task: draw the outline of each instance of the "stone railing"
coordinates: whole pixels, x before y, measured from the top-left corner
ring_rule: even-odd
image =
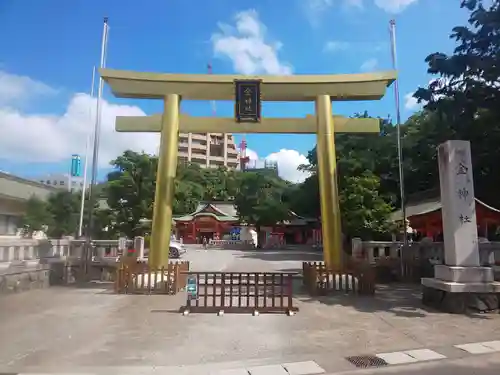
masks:
[[[50,285],[69,284],[76,281],[76,276],[81,265],[81,259],[86,241],[82,240],[64,239],[57,240],[9,238],[0,238],[0,295],[5,294],[46,287]],[[89,272],[91,279],[109,280],[114,274],[116,262],[121,253],[118,240],[95,240],[91,242],[92,248],[92,264]],[[135,255],[144,255],[144,240],[141,236],[131,240],[126,240],[126,249],[134,249]]]
[[[352,241],[352,257],[365,259],[371,263],[375,263],[380,259],[400,259],[402,254],[403,259],[428,259],[435,264],[440,264],[444,263],[444,244],[441,242],[414,242],[403,248],[403,242],[364,241],[355,237]],[[482,265],[500,265],[500,242],[479,242],[480,261]]]
[[[18,238],[12,239],[0,238],[0,268],[5,268],[6,263],[55,258],[61,259],[74,258],[80,258],[86,244],[86,240],[62,239],[20,239]],[[93,240],[91,243],[93,256],[94,260],[116,258],[121,255],[118,240]],[[133,240],[127,240],[127,248],[133,248],[139,253],[144,253],[144,240],[141,236]]]

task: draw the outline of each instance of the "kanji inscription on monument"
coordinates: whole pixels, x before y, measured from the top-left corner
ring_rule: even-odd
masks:
[[[445,264],[452,266],[479,266],[479,259],[475,203],[470,145],[469,141],[447,141],[438,147],[439,172],[440,176],[443,229],[445,251]]]

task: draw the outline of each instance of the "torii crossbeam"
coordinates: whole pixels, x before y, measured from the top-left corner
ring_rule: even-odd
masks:
[[[245,76],[232,75],[184,74],[160,74],[101,69],[100,74],[118,98],[164,99],[164,114],[139,117],[117,117],[116,130],[122,132],[161,132],[161,137],[149,262],[154,268],[168,265],[168,253],[171,229],[172,203],[177,162],[178,133],[292,133],[300,134],[317,133],[317,147],[321,206],[324,260],[330,268],[340,268],[342,261],[342,239],[337,186],[336,163],[334,133],[380,133],[379,119],[355,119],[332,115],[332,101],[367,100],[377,100],[382,98],[387,88],[396,78],[396,72],[342,75]],[[180,100],[232,100],[241,101],[236,88],[240,82],[241,86],[255,85],[254,93],[258,103],[246,101],[256,107],[247,108],[250,112],[246,113],[236,105],[238,116],[234,118],[193,117],[180,113]],[[260,118],[260,100],[267,101],[316,101],[316,115],[303,118]],[[241,114],[253,117],[253,122],[241,122]]]

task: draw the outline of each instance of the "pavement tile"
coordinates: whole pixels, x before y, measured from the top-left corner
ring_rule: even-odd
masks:
[[[491,353],[497,351],[491,347],[486,346],[481,343],[468,343],[470,344],[456,345],[454,346],[465,351],[471,354],[476,354]]]
[[[496,351],[500,351],[500,340],[496,340],[498,341],[494,341],[482,342],[481,344],[487,347],[494,349]]]
[[[418,349],[414,350],[404,351],[404,353],[409,355],[419,361],[424,361],[442,359],[448,358],[447,357],[439,353],[429,349]]]
[[[377,357],[382,359],[386,361],[388,364],[403,364],[407,363],[418,362],[418,360],[403,352],[394,352],[390,353],[384,353],[376,354]]]
[[[248,368],[248,371],[250,375],[289,375],[287,371],[280,365],[267,365],[263,366],[260,366]]]
[[[319,366],[316,362],[312,361],[305,361],[303,362],[298,362],[282,364],[282,365],[288,373],[290,375],[305,375],[320,374],[325,373],[325,370]]]
[[[249,373],[247,369],[243,368],[237,368],[235,369],[227,369],[214,371],[210,372],[210,375],[248,375]]]

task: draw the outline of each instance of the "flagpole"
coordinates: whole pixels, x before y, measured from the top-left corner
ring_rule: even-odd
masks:
[[[92,136],[92,131],[89,131],[87,136],[86,143],[84,161],[83,185],[81,193],[81,201],[79,222],[78,237],[80,238],[82,235],[83,224],[83,220],[85,201],[85,197],[87,182],[88,160],[88,154],[91,140]],[[92,112],[91,107],[94,99],[95,77],[96,68],[94,65],[92,72],[92,81],[90,93],[91,103],[89,107],[89,120],[93,119],[92,118]]]
[[[399,86],[399,74],[394,83],[394,92],[396,109],[397,131],[397,142],[398,156],[399,176],[400,194],[403,228],[403,243],[405,246],[408,244],[407,233],[406,210],[405,197],[404,176],[403,159],[402,147],[401,124],[400,95]],[[398,70],[396,43],[396,23],[394,19],[390,21],[391,50],[393,70]]]
[[[93,208],[96,200],[94,188],[97,180],[98,160],[101,122],[101,102],[104,83],[102,77],[99,77],[99,82],[96,109],[96,118],[94,130],[93,145],[93,150],[91,174],[91,182],[89,186],[89,198],[88,223],[86,236],[87,242],[85,247],[84,262],[85,274],[88,274],[88,264],[92,256],[92,252],[90,251],[91,237],[93,226]],[[109,27],[108,26],[108,19],[106,16],[104,20],[102,40],[101,49],[100,68],[105,68],[106,64],[107,47]]]

